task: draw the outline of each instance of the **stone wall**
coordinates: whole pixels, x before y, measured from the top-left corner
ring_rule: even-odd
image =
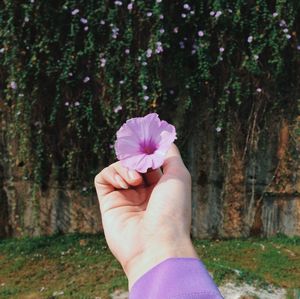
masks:
[[[8,200],[9,208],[10,212],[9,219],[12,229],[12,235],[17,236],[28,235],[32,236],[45,235],[49,235],[55,233],[65,233],[78,232],[95,233],[101,231],[101,222],[98,201],[95,195],[85,195],[80,192],[66,188],[58,187],[55,183],[49,184],[50,187],[44,192],[39,191],[34,192],[31,182],[16,180],[10,185],[6,184],[5,188]]]
[[[279,233],[290,235],[300,235],[300,138],[299,134],[300,122],[300,117],[288,120],[283,118],[270,121],[262,127],[256,126],[251,134],[251,126],[245,130],[237,119],[230,125],[219,132],[214,128],[212,120],[194,116],[190,119],[193,121],[192,132],[188,139],[184,156],[193,178],[193,217],[192,232],[195,237],[246,237],[251,235],[270,236]],[[94,233],[101,231],[101,222],[98,203],[95,193],[92,188],[90,193],[84,192],[79,188],[64,187],[59,185],[51,178],[45,191],[35,190],[31,182],[24,179],[22,164],[10,165],[6,155],[8,144],[2,137],[0,168],[0,236],[47,235],[55,233],[83,232]],[[176,113],[174,120],[179,129],[183,124],[180,112]]]
[[[194,123],[194,132],[188,144],[188,163],[193,179],[193,235],[197,237],[246,237],[251,235],[270,236],[279,233],[290,235],[300,235],[300,136],[299,132],[300,124],[300,117],[288,121],[282,118],[271,121],[264,128],[254,127],[251,135],[243,134],[242,125],[237,119],[226,132],[215,130],[209,120],[205,121],[199,118],[199,121]]]

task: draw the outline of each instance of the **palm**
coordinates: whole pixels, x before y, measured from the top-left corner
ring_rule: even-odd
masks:
[[[110,248],[116,257],[121,260],[127,260],[131,258],[131,255],[135,255],[140,249],[137,244],[141,239],[143,227],[143,220],[151,193],[153,186],[141,187],[135,189],[121,190],[114,191],[107,195],[105,199],[110,205],[102,213],[102,220],[107,241]]]
[[[179,204],[176,199],[180,194],[185,193],[185,198],[188,190],[184,187],[184,183],[179,179],[164,176],[158,183],[147,186],[141,186],[134,189],[123,190],[119,190],[108,193],[103,201],[107,201],[107,206],[103,208],[102,213],[104,229],[109,247],[117,258],[122,261],[127,261],[142,251],[146,241],[149,242],[154,235],[158,234],[162,222],[170,216],[183,218],[178,213]],[[177,192],[172,192],[173,196],[170,195],[170,189]],[[170,206],[170,200],[172,203]]]

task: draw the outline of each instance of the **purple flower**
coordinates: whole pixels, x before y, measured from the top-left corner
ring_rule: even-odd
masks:
[[[128,10],[132,10],[133,8],[133,3],[129,3],[127,7]]]
[[[249,36],[247,39],[247,42],[250,43],[253,41],[253,36]]]
[[[147,49],[146,54],[146,55],[149,59],[152,55],[152,50],[151,49]]]
[[[285,21],[286,20],[281,20],[279,24],[281,28],[282,27],[283,27],[287,25]]]
[[[121,109],[122,111],[122,106],[120,105],[118,105],[118,106],[114,108],[114,113],[118,113]]]
[[[116,39],[119,33],[119,28],[115,27],[113,27],[112,30],[112,36],[115,40]]]
[[[88,76],[84,78],[83,81],[85,83],[89,82],[90,80],[90,76],[89,78]]]
[[[216,18],[219,18],[221,16],[222,12],[221,11],[217,11],[215,15]]]
[[[88,22],[88,20],[84,18],[81,18],[80,21],[82,24],[87,24]]]
[[[204,33],[201,29],[199,32],[198,30],[198,35],[199,37],[203,37],[204,35]]]
[[[146,173],[149,168],[156,169],[162,166],[164,162],[165,156],[171,145],[176,138],[176,131],[174,126],[169,124],[165,121],[161,121],[156,113],[152,113],[143,117],[133,118],[127,121],[117,132],[117,139],[115,145],[115,149],[117,157],[121,162],[123,166],[133,170],[136,170],[142,173]]]
[[[106,59],[105,58],[101,58],[100,61],[101,61],[101,65],[99,66],[104,67],[106,63]]]
[[[11,81],[13,82],[10,82],[10,88],[14,90],[18,89],[17,88],[17,83],[15,81]]]
[[[70,13],[73,15],[75,15],[79,13],[79,9],[75,9]]]
[[[157,42],[157,47],[155,51],[157,54],[162,53],[163,52],[163,48],[161,42]]]
[[[189,4],[184,4],[183,8],[184,6],[184,9],[189,10],[191,10],[191,8]]]

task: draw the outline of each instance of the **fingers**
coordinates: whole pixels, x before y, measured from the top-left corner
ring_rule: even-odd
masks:
[[[95,177],[95,186],[97,191],[98,197],[103,196],[117,189],[127,189],[131,186],[137,186],[141,184],[143,180],[141,175],[138,172],[130,170],[122,166],[120,162],[117,162],[105,168]]]
[[[104,169],[96,176],[95,181],[95,185],[97,192],[98,196],[103,196],[117,189],[127,189],[131,186],[138,186],[142,185],[144,181],[149,185],[153,185],[157,183],[160,179],[162,177],[162,173],[161,169],[153,170],[143,175],[133,170],[129,170],[121,165],[121,162],[117,162]],[[190,175],[181,158],[180,152],[175,144],[172,144],[166,156],[165,161],[163,165],[163,174],[183,178],[189,178],[190,180]]]

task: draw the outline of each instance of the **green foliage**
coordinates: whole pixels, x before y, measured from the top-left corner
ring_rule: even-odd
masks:
[[[195,241],[196,248],[207,267],[215,273],[214,279],[219,283],[233,279],[239,282],[246,282],[250,284],[254,283],[261,287],[265,288],[269,283],[279,286],[283,286],[293,288],[299,288],[299,278],[297,272],[300,262],[299,256],[300,250],[300,237],[288,237],[283,235],[279,235],[266,240],[262,238],[236,239],[212,242],[204,241]]]
[[[232,110],[246,120],[252,107],[259,101],[261,109],[269,114],[293,108],[299,95],[297,84],[299,80],[299,26],[296,22],[300,9],[299,1],[240,1],[213,0],[209,1],[189,1],[186,7],[182,1],[147,1],[137,0],[132,3],[132,10],[128,9],[129,1],[123,1],[122,5],[116,5],[114,1],[78,0],[40,1],[13,1],[5,0],[0,3],[0,80],[3,87],[0,100],[0,118],[6,122],[5,130],[11,140],[17,140],[17,149],[9,157],[25,164],[24,178],[33,179],[38,185],[46,185],[50,175],[59,181],[86,181],[95,175],[100,164],[109,162],[113,158],[111,146],[117,129],[127,118],[143,115],[150,111],[157,111],[170,121],[174,120],[173,112],[179,109],[184,110],[184,118],[188,119],[191,114],[202,112],[212,115],[217,129],[225,129]]]
[[[93,298],[97,297],[110,298],[109,294],[118,289],[127,289],[127,280],[121,267],[109,250],[105,241],[104,235],[72,234],[68,235],[57,235],[46,237],[0,240],[0,298],[22,297],[47,298],[52,297],[54,292],[61,291],[65,292],[62,298]],[[299,237],[289,238],[282,235],[268,239],[253,238],[245,240],[237,239],[220,241],[216,240],[195,240],[194,244],[197,252],[213,276],[217,284],[221,285],[229,281],[238,283],[246,283],[266,289],[270,284],[289,289],[288,298],[296,298],[299,293],[300,241]]]

